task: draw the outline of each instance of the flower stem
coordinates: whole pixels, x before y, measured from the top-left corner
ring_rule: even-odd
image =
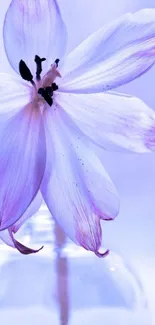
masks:
[[[56,255],[57,253],[56,260],[56,266],[57,286],[57,291],[59,307],[60,323],[62,325],[66,325],[68,324],[69,316],[69,297],[68,276],[68,261],[66,256],[63,256],[63,248],[66,242],[66,236],[59,226],[55,223],[54,230],[55,237]]]

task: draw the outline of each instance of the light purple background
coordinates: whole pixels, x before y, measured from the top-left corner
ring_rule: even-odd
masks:
[[[103,224],[103,230],[104,242],[106,246],[126,257],[132,261],[137,269],[142,279],[153,308],[155,304],[155,284],[154,280],[155,264],[155,239],[154,235],[155,221],[155,154],[147,155],[126,155],[107,153],[101,153],[105,166],[118,189],[121,199],[121,210],[117,219],[113,222]],[[60,7],[62,11],[65,22],[68,28],[69,41],[68,44],[68,50],[72,49],[91,33],[108,21],[120,16],[122,13],[130,11],[134,12],[139,9],[147,7],[155,7],[155,0],[116,0],[118,1],[110,0],[59,0]],[[155,110],[155,67],[141,78],[120,89],[120,90],[140,97]],[[6,0],[4,4],[1,0],[0,9],[0,29],[2,26],[4,13],[10,1]],[[10,71],[9,67],[4,54],[0,56],[0,65],[1,71]],[[2,41],[0,37],[0,45]],[[155,319],[152,323],[155,324]]]

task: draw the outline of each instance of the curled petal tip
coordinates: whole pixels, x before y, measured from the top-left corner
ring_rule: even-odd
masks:
[[[33,253],[37,253],[43,249],[44,247],[45,246],[41,246],[39,249],[35,250],[33,250]]]
[[[32,249],[26,246],[25,246],[19,242],[17,241],[15,242],[14,242],[16,249],[18,249],[19,252],[24,255],[28,255],[30,254],[37,253],[41,250],[42,250],[44,246],[40,247],[42,248],[36,249]]]
[[[107,221],[113,221],[115,219],[112,217],[108,217],[110,218],[105,218],[102,220]]]
[[[102,253],[98,251],[94,253],[96,254],[95,255],[101,258],[104,258],[108,256],[110,252],[110,250],[106,250],[106,251]]]
[[[43,246],[38,249],[32,249],[24,245],[15,239],[11,231],[11,229],[9,230],[10,238],[11,238],[15,248],[22,254],[27,255],[34,253],[38,253],[39,251],[43,249],[44,246]]]
[[[13,233],[12,227],[10,227],[10,228],[3,231],[0,231],[0,239],[8,245],[13,248],[18,250],[21,254],[27,255],[29,254],[36,253],[43,249],[43,245],[41,248],[37,249],[32,249],[26,246],[14,238]]]

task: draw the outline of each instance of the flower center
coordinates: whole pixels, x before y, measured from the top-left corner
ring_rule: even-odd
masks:
[[[52,64],[50,70],[46,73],[42,79],[41,80],[42,67],[42,63],[46,60],[45,58],[41,58],[37,55],[36,55],[34,60],[36,64],[36,82],[34,82],[32,73],[24,61],[22,59],[19,63],[19,71],[22,78],[27,81],[31,83],[35,89],[35,94],[37,94],[38,101],[40,96],[47,102],[49,106],[52,106],[53,102],[53,95],[56,90],[58,90],[58,85],[54,82],[57,77],[62,77],[57,69],[58,67],[59,59],[55,60],[54,64]]]

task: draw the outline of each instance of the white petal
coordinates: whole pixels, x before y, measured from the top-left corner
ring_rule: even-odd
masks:
[[[10,117],[16,113],[21,111],[22,108],[28,104],[31,100],[31,94],[32,86],[25,82],[19,77],[15,77],[7,74],[1,73],[0,74],[0,118],[1,120],[3,114],[7,119],[9,114],[11,116]]]
[[[13,100],[9,100],[7,104],[4,101],[3,92],[0,97],[0,107],[5,103],[5,110],[0,111],[0,178],[1,182],[0,193],[0,230],[3,230],[9,227],[17,221],[24,213],[35,197],[39,190],[43,176],[46,162],[46,152],[44,128],[42,121],[42,117],[39,111],[39,107],[33,106],[33,102],[25,106],[21,100],[21,108],[19,108],[20,97],[13,93],[11,88],[8,88],[8,98]],[[18,105],[18,109],[15,110],[16,102]],[[24,99],[25,101],[25,96],[23,94]]]
[[[141,100],[135,97],[126,96],[122,94],[105,92],[107,93],[79,94],[73,94],[61,93],[57,94],[56,101],[74,122],[83,134],[87,135],[92,142],[105,149],[110,150],[116,150],[126,149],[130,151],[141,153],[155,150],[155,113]],[[116,147],[112,145],[118,145]]]
[[[145,72],[155,63],[155,9],[145,9],[133,14],[128,14],[115,21],[111,24],[105,26],[89,37],[70,54],[67,58],[64,67],[61,72],[63,77],[61,81],[61,88],[63,91],[67,91],[83,93],[100,92],[107,90],[112,89],[129,82]]]
[[[62,120],[56,108],[52,111],[46,113],[46,130],[48,138],[47,146],[48,164],[47,163],[48,177],[45,172],[45,179],[42,186],[42,193],[45,201],[53,216],[69,237],[75,242],[88,250],[91,250],[98,254],[98,250],[101,244],[101,235],[100,218],[107,220],[112,219],[118,214],[119,206],[119,202],[116,191],[104,168],[99,160],[89,148],[89,144],[81,134],[77,132],[72,122],[66,119]],[[66,126],[67,124],[72,129],[71,133]],[[51,169],[51,174],[48,173]]]
[[[33,200],[32,202],[23,215],[15,224],[13,224],[11,228],[13,233],[16,233],[24,223],[36,213],[39,209],[40,208],[43,201],[42,196],[40,191],[39,191],[36,196]]]
[[[1,231],[0,232],[0,239],[9,246],[17,249],[23,254],[29,254],[38,252],[40,249],[38,250],[32,249],[24,245],[15,239],[13,233],[16,233],[26,220],[33,216],[33,214],[35,214],[41,205],[42,201],[42,196],[40,192],[40,190],[28,208],[20,219],[13,225],[8,229]]]
[[[19,61],[23,59],[34,74],[36,70],[34,59],[35,55],[39,55],[42,59],[44,57],[48,59],[46,63],[42,62],[45,68],[50,67],[50,66],[56,58],[62,59],[66,46],[66,31],[56,0],[19,0],[21,1],[12,0],[6,15],[4,25],[4,43],[7,56],[11,65],[15,71],[19,72]]]

